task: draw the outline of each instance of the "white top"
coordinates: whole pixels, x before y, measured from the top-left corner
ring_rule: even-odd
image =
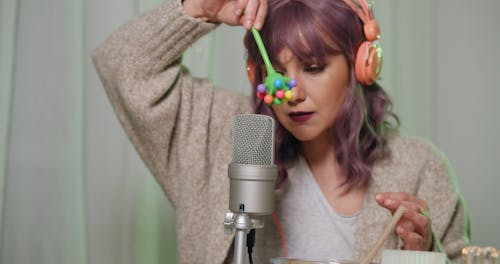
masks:
[[[355,229],[358,213],[351,216],[342,215],[335,211],[321,191],[310,170],[304,158],[300,157],[298,162],[292,167],[288,169],[288,182],[282,197],[277,205],[281,225],[287,241],[287,247],[288,257],[313,260],[327,260],[332,259],[341,260],[352,259],[354,251]]]

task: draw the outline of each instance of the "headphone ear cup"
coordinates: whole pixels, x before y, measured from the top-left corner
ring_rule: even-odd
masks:
[[[370,85],[374,83],[377,79],[380,72],[381,60],[377,53],[377,48],[373,47],[372,42],[364,41],[358,49],[356,57],[355,68],[355,74],[357,81],[364,85]]]
[[[366,83],[365,78],[365,67],[366,60],[368,56],[369,50],[367,47],[368,42],[364,41],[359,47],[356,54],[355,65],[355,74],[356,78],[359,83],[364,84]]]

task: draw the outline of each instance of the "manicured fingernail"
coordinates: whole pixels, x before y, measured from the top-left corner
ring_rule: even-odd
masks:
[[[384,197],[380,194],[376,194],[375,198],[376,200],[380,200]]]
[[[398,228],[397,226],[397,231],[399,234],[403,234],[404,233],[404,229],[400,226]]]
[[[245,21],[245,26],[249,28],[252,26],[252,20],[248,19]]]
[[[254,24],[254,27],[259,30],[261,29],[261,23],[258,21],[257,20]]]
[[[235,15],[239,15],[238,16],[242,13],[242,9],[239,8],[234,11]]]
[[[386,200],[384,204],[387,206],[390,206],[394,204],[394,201],[389,199],[387,200]]]

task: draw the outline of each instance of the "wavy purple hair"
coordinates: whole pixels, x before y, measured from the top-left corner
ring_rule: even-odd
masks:
[[[388,131],[397,129],[399,122],[398,118],[392,111],[392,104],[387,94],[377,83],[369,86],[362,86],[355,81],[353,67],[357,48],[365,39],[362,29],[362,22],[352,10],[342,0],[269,0],[269,6],[267,19],[260,33],[270,58],[271,62],[278,62],[277,57],[280,51],[285,47],[289,48],[300,61],[314,63],[323,62],[326,56],[337,53],[340,49],[349,64],[351,75],[347,95],[344,102],[332,126],[336,158],[342,173],[347,176],[345,184],[352,186],[366,186],[370,180],[374,162],[386,154],[386,139]],[[280,171],[277,183],[278,188],[287,179],[287,174],[284,168],[288,162],[296,160],[300,153],[300,142],[291,135],[280,123],[276,121],[277,125],[276,138],[276,160]],[[248,60],[258,69],[264,68],[264,63],[259,52],[252,35],[248,32],[243,40],[247,50]],[[277,120],[271,108],[258,99],[254,92],[255,113],[268,115]],[[261,70],[256,70],[252,86],[264,82]],[[388,121],[389,117],[393,117],[395,124],[393,125]]]

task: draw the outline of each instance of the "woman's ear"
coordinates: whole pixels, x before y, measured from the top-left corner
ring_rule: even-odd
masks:
[[[253,87],[254,85],[255,87],[255,77],[256,79],[255,72],[255,63],[249,59],[247,59],[246,62],[246,70],[248,79]]]

